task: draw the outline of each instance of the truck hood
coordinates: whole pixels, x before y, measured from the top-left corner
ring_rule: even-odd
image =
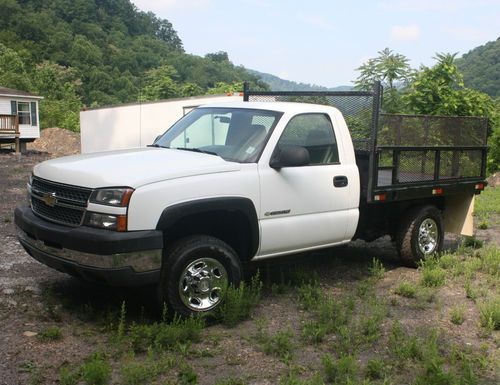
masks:
[[[240,164],[226,161],[218,156],[187,151],[161,148],[143,148],[78,155],[59,158],[43,162],[34,167],[34,175],[41,178],[61,183],[92,188],[107,187],[129,187],[136,188],[148,184],[170,179],[215,173],[236,171],[241,168]]]

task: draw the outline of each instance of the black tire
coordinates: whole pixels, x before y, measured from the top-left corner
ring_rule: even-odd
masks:
[[[411,267],[417,267],[419,261],[428,256],[440,253],[442,249],[444,237],[444,230],[442,214],[435,206],[427,205],[414,208],[407,211],[403,216],[396,239],[397,248],[399,256],[404,265]],[[427,224],[431,230],[435,226],[435,232],[437,235],[437,240],[434,242],[429,241],[430,246],[425,244],[426,238],[423,237],[423,246],[419,246],[419,234],[421,226],[425,228]],[[428,247],[430,251],[423,251]],[[435,237],[431,237],[433,240]]]
[[[219,287],[223,280],[222,276],[226,276],[228,285],[238,286],[242,278],[241,262],[233,249],[223,241],[210,236],[197,235],[187,237],[179,240],[164,252],[158,290],[159,301],[161,305],[166,304],[170,314],[175,313],[182,316],[187,316],[202,313],[209,313],[219,306],[222,300],[222,294]],[[194,276],[185,272],[192,265],[191,271],[200,271]],[[202,286],[202,280],[209,281],[208,285]],[[181,284],[184,290],[185,295],[181,295]],[[190,296],[195,290],[198,294]],[[191,283],[187,282],[189,278]]]

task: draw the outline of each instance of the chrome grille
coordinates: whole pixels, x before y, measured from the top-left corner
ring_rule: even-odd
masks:
[[[58,201],[69,204],[85,207],[92,191],[91,189],[75,186],[57,183],[34,177],[32,185],[32,194],[41,197],[47,193],[55,193]]]
[[[91,189],[56,183],[38,178],[33,178],[31,189],[31,204],[33,212],[37,215],[47,220],[57,223],[72,226],[78,226],[82,224],[86,209],[88,200],[92,192]]]

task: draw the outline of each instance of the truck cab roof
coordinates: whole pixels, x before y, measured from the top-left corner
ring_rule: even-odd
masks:
[[[270,101],[268,102],[226,102],[207,104],[202,105],[197,108],[236,108],[255,109],[275,111],[297,114],[308,112],[326,112],[338,114],[341,114],[337,108],[325,105],[311,104],[307,103],[281,102]]]

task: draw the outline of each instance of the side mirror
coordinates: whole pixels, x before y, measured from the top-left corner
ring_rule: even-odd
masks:
[[[305,166],[310,163],[310,156],[308,151],[305,147],[292,145],[287,146],[282,146],[277,149],[274,154],[270,162],[270,167],[275,169],[279,169],[285,167],[296,167]]]

